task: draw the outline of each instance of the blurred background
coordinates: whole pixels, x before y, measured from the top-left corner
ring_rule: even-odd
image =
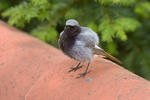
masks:
[[[63,29],[65,25],[65,21],[68,19],[74,19],[78,20],[81,25],[89,27],[95,31],[99,35],[100,39],[100,46],[108,52],[114,56],[118,58],[123,62],[122,66],[131,71],[149,80],[150,80],[150,0],[0,0],[0,19],[6,22],[11,25],[20,29],[41,40],[58,48],[57,39],[58,41],[59,34]]]

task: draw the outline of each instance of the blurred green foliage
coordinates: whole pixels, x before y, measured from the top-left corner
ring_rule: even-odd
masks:
[[[43,41],[58,47],[57,41],[59,34],[63,29],[67,19],[74,19],[78,20],[81,25],[90,27],[92,29],[100,36],[101,42],[101,46],[107,51],[113,55],[119,57],[123,62],[123,66],[135,73],[150,80],[150,0],[0,0],[0,18],[3,20],[8,22],[9,24],[21,29],[38,38]]]

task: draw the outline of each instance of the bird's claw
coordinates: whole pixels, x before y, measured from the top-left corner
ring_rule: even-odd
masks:
[[[82,68],[82,64],[81,66],[77,66],[70,69],[68,72],[70,72],[74,71],[74,72],[79,69]]]
[[[85,72],[80,74],[79,75],[77,78],[85,77],[87,74],[91,72],[91,71],[86,72],[88,71]]]

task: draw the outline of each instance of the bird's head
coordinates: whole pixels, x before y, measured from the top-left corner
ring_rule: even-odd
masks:
[[[81,30],[79,23],[75,20],[74,19],[70,19],[66,21],[66,25],[64,31],[69,37],[71,37],[75,36],[79,34]]]

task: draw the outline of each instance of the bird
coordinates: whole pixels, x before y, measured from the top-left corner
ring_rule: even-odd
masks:
[[[80,68],[82,68],[83,67],[79,65],[83,62],[87,63],[87,65],[85,71],[83,73],[79,74],[80,76],[78,77],[83,77],[91,71],[88,71],[89,66],[91,61],[94,57],[94,55],[99,55],[117,62],[121,64],[121,61],[120,61],[116,58],[112,56],[101,48],[99,45],[99,38],[96,32],[95,32],[91,29],[87,27],[81,26],[80,25],[75,19],[68,19],[66,22],[66,24],[63,31],[60,34],[58,41],[59,47],[65,55],[69,56],[69,57],[74,59],[80,62],[74,68],[70,68],[72,69],[68,72],[75,71]]]

